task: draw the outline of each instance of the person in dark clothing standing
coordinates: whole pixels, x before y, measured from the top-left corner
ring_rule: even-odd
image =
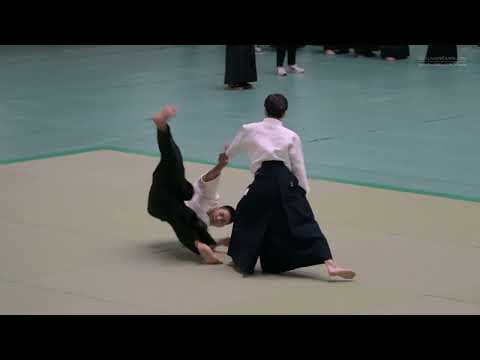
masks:
[[[379,49],[377,45],[353,45],[355,54],[357,56],[371,57],[375,57],[374,51],[376,51]]]
[[[260,258],[262,270],[267,273],[280,273],[303,267],[324,264],[330,276],[339,276],[350,280],[356,275],[352,270],[340,267],[333,260],[329,245],[318,224],[306,197],[309,187],[305,169],[301,140],[296,133],[284,127],[282,121],[288,107],[287,99],[282,94],[272,94],[267,97],[264,104],[266,118],[261,122],[243,125],[224,154],[230,158],[242,152],[247,152],[251,163],[251,170],[255,175],[254,180],[237,206],[228,252],[236,269],[243,274],[252,274],[258,258]]]
[[[276,62],[277,68],[276,73],[280,76],[285,76],[289,73],[298,73],[296,74],[304,73],[304,69],[300,67],[296,64],[296,55],[297,49],[299,45],[284,44],[280,45],[275,45],[276,51]],[[285,56],[287,53],[287,61],[288,65],[287,69],[284,68]]]
[[[343,44],[345,45],[324,45],[324,51],[326,55],[349,54],[350,45]]]
[[[410,56],[410,52],[409,45],[381,45],[380,48],[380,56],[384,59],[391,61],[397,60],[404,59],[408,58]]]
[[[255,45],[226,45],[226,50],[225,73],[224,82],[228,89],[250,89],[253,87],[250,82],[257,82],[257,74],[255,52]]]
[[[425,64],[451,64],[457,62],[458,58],[457,49],[457,45],[429,45],[427,51],[425,60]]]

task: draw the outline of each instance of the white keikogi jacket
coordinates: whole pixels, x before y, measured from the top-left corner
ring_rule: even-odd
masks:
[[[220,181],[220,176],[208,182],[204,182],[203,178],[205,174],[204,174],[194,183],[194,194],[191,200],[185,202],[186,206],[187,206],[194,211],[199,219],[201,219],[208,227],[210,224],[210,220],[206,212],[210,209],[218,206],[220,197],[218,193],[218,189]]]
[[[297,178],[300,186],[307,192],[309,192],[309,186],[305,166],[301,141],[298,135],[291,130],[283,126],[282,121],[272,118],[267,117],[261,122],[246,124],[239,130],[226,152],[227,156],[231,158],[244,151],[248,154],[251,164],[250,169],[254,175],[261,166],[263,161],[282,161],[285,165]]]

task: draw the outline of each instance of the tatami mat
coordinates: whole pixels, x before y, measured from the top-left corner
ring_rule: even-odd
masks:
[[[178,242],[168,225],[150,217],[146,211],[147,194],[156,158],[109,151],[87,153],[0,166],[0,181],[2,185],[0,215],[2,238],[0,242],[0,313],[7,314],[284,314],[480,314],[480,245],[476,223],[480,215],[480,203],[470,202],[320,181],[311,181],[312,190],[309,197],[320,224],[327,236],[337,262],[356,269],[359,278],[352,282],[329,282],[322,266],[301,269],[279,276],[257,274],[245,279],[228,267],[229,256],[221,254],[226,264],[221,266],[205,266]],[[224,202],[235,205],[251,179],[248,171],[228,168],[223,174],[221,192]],[[192,180],[208,169],[207,165],[187,163],[187,176]],[[217,237],[228,235],[231,227],[211,231]]]

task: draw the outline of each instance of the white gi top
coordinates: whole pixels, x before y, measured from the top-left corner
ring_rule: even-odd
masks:
[[[210,209],[218,206],[220,197],[218,193],[218,188],[220,180],[220,176],[210,181],[206,182],[203,180],[204,174],[194,183],[194,194],[191,200],[185,202],[186,206],[187,206],[195,212],[199,219],[201,219],[208,227],[210,224],[210,220],[206,212]]]
[[[283,161],[285,165],[297,178],[301,187],[307,192],[309,191],[309,186],[305,166],[301,141],[298,135],[291,130],[283,126],[283,123],[279,120],[267,117],[261,122],[246,124],[239,130],[226,152],[227,156],[231,158],[244,151],[247,153],[251,163],[250,169],[254,175],[261,166],[263,161],[271,161],[269,160]]]

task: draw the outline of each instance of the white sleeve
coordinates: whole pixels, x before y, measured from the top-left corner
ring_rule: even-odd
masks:
[[[301,141],[299,137],[296,134],[293,139],[293,143],[289,150],[290,157],[292,169],[293,174],[297,177],[300,186],[308,193],[310,189],[309,188],[308,180],[306,172],[303,153]]]
[[[214,179],[210,181],[206,182],[204,179],[205,173],[197,180],[197,184],[196,184],[200,192],[200,196],[203,198],[210,200],[214,200],[215,201],[219,199],[218,189],[219,187],[221,174]]]
[[[226,155],[230,158],[232,158],[237,155],[241,152],[245,150],[245,139],[246,131],[245,126],[242,126],[231,143],[226,151]]]
[[[194,183],[194,189],[195,189],[193,198],[187,202],[187,206],[191,207],[196,212],[206,213],[210,209],[218,206],[220,195],[219,197],[218,191],[220,176],[219,176],[211,181],[206,182],[203,180],[204,174]]]

